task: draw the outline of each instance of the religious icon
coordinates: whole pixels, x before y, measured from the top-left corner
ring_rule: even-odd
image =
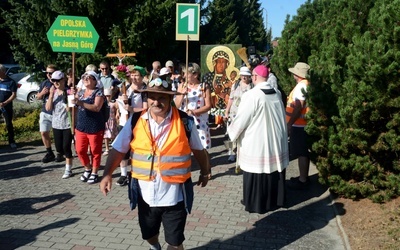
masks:
[[[225,109],[227,102],[227,95],[229,99],[230,90],[233,83],[234,82],[239,79],[240,57],[238,61],[237,57],[233,51],[235,51],[242,46],[235,44],[233,45],[206,45],[202,46],[202,58],[203,58],[202,62],[206,62],[205,63],[207,70],[204,70],[205,67],[202,67],[205,72],[203,79],[211,88],[213,103],[213,107],[220,109]]]
[[[231,87],[239,78],[239,69],[241,65],[241,59],[232,51],[236,51],[242,46],[237,44],[230,45],[202,45],[202,62],[203,82],[211,87],[211,96],[213,108],[211,112],[215,117],[215,123],[220,124],[224,122],[220,119],[224,114],[226,106],[229,100],[229,96]]]

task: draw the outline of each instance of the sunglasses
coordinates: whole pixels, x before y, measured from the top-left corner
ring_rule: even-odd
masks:
[[[60,79],[52,79],[51,81],[54,83],[58,83],[62,80]]]
[[[46,72],[47,75],[52,75],[54,73],[52,72]]]
[[[82,79],[85,80],[93,79],[94,81],[94,77],[92,76],[83,76]]]
[[[99,68],[102,70],[107,70],[109,68]]]
[[[164,80],[159,79],[161,78],[157,78],[153,80],[147,85],[150,87],[151,87],[157,86],[158,87],[162,85],[164,88],[168,88],[168,82]]]

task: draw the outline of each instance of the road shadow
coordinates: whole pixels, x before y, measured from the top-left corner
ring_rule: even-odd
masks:
[[[5,144],[0,145],[0,155],[2,156],[4,153],[15,152],[22,148],[23,146],[24,150],[28,148],[30,149],[33,147],[43,146],[43,151],[45,150],[41,139],[37,139],[39,140],[30,141],[18,142],[16,143],[18,148],[16,149],[18,150],[11,149],[9,145],[4,143]]]
[[[38,163],[35,161],[18,161],[20,162],[15,162],[7,165],[7,166],[4,170],[2,166],[0,169],[0,179],[5,180],[17,179],[30,177],[43,174],[49,171],[51,171],[58,168],[63,168],[64,166],[62,162],[60,163],[51,164],[47,166],[36,166],[32,164]]]
[[[61,221],[54,222],[45,226],[34,229],[11,229],[4,231],[0,232],[0,249],[5,250],[10,250],[20,248],[25,246],[32,242],[36,241],[38,235],[43,232],[57,228],[61,228],[75,223],[79,221],[79,218],[69,218]]]
[[[42,197],[32,198],[31,197],[12,199],[14,200],[8,200],[0,203],[0,215],[21,215],[36,214],[56,206],[74,197],[74,195],[67,193],[63,193],[59,194]]]
[[[317,232],[314,236],[309,236],[310,233],[323,228],[327,226],[330,221],[336,219],[333,206],[330,202],[330,197],[327,197],[296,209],[280,209],[269,213],[267,216],[253,224],[253,228],[242,233],[236,235],[228,239],[223,239],[214,240],[200,247],[188,248],[193,250],[220,249],[281,249],[295,242],[297,247],[287,249],[309,249],[306,241],[313,241],[312,237],[321,237]],[[321,245],[313,249],[330,249],[335,240],[327,238],[322,241],[318,239]],[[308,235],[308,239],[305,240],[303,237]],[[301,242],[296,242],[301,239]]]

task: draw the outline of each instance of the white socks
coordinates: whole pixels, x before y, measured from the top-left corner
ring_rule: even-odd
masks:
[[[121,172],[121,176],[127,176],[127,167],[120,167]]]
[[[66,172],[67,171],[71,171],[72,167],[72,165],[70,165],[66,164],[65,167]]]

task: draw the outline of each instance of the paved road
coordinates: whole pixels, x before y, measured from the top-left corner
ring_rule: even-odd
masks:
[[[44,164],[40,162],[45,152],[43,145],[31,144],[22,146],[16,151],[9,150],[7,146],[0,147],[0,249],[72,249],[76,250],[103,249],[149,249],[148,244],[141,239],[136,210],[130,211],[127,198],[127,188],[114,185],[111,193],[106,198],[101,194],[97,185],[89,185],[78,180],[82,170],[76,157],[73,178],[61,180],[64,169],[64,164],[55,162]],[[242,192],[242,176],[234,173],[234,164],[227,164],[226,150],[223,145],[224,135],[213,132],[213,146],[211,153],[213,169],[213,178],[206,188],[195,187],[195,199],[192,213],[187,219],[185,249],[298,249],[333,250],[350,249],[346,236],[343,231],[330,198],[328,190],[317,183],[317,176],[315,166],[311,168],[312,187],[307,191],[294,191],[288,190],[286,207],[262,215],[246,213],[240,203]],[[287,179],[298,174],[296,162],[292,162],[287,172]],[[193,180],[197,180],[199,172],[195,165],[193,171]],[[161,242],[164,250],[166,246],[162,235]],[[119,173],[114,173],[115,181],[119,177]]]

